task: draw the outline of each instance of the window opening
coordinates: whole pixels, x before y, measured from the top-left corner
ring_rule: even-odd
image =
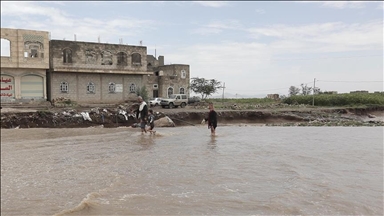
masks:
[[[62,93],[68,93],[68,83],[66,82],[61,82],[60,87],[61,94]]]
[[[168,99],[172,94],[173,96],[173,89],[174,88],[170,87],[168,89]]]
[[[109,82],[109,93],[115,93],[116,89],[116,87],[115,83],[111,82],[110,84]]]
[[[135,93],[136,92],[136,88],[135,84],[131,84],[130,87],[130,91],[131,93]]]
[[[87,93],[95,93],[95,87],[94,83],[90,82],[89,84],[88,82],[87,89]]]
[[[186,78],[186,72],[187,71],[183,70],[181,72],[181,78]]]
[[[38,56],[37,50],[35,49],[31,49],[31,52],[30,57],[33,58],[37,58]]]
[[[64,49],[63,52],[63,63],[72,63],[72,50],[68,49]]]
[[[10,41],[6,39],[1,38],[1,56],[4,57],[10,57]]]
[[[127,54],[123,52],[119,52],[117,55],[117,65],[121,65],[126,66],[127,64]]]
[[[141,65],[141,55],[137,53],[133,53],[135,54],[132,54],[132,64],[137,65]]]

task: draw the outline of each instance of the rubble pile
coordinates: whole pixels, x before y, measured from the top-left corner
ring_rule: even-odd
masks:
[[[88,109],[84,109],[80,110],[64,108],[58,112],[46,110],[34,112],[12,113],[1,113],[1,128],[34,128],[38,127],[49,128],[66,128],[71,127],[75,128],[96,126],[111,127],[131,126],[138,121],[134,112],[131,111],[136,109],[136,104],[130,105],[119,105],[115,108],[104,108],[96,107]],[[156,112],[155,115],[155,123],[157,127],[174,127],[175,125],[171,119],[162,113]]]
[[[51,101],[52,106],[57,107],[62,107],[73,106],[73,102],[68,98],[63,97],[59,97],[54,99],[53,98],[52,103]]]
[[[219,124],[244,123],[249,123],[264,124],[268,126],[384,126],[383,116],[381,114],[384,109],[384,107],[379,107],[372,109],[343,108],[313,109],[302,109],[298,108],[290,109],[263,109],[248,110],[234,104],[232,104],[233,109],[227,110],[216,109],[218,116]],[[77,107],[74,109],[70,107],[58,108],[37,111],[25,112],[1,112],[1,128],[70,128],[93,127],[129,127],[138,122],[134,112],[138,107],[138,103],[126,104],[119,104],[108,107]],[[156,127],[169,127],[193,125],[200,125],[201,121],[208,115],[205,110],[186,109],[178,110],[164,110],[164,112],[157,112],[155,109],[155,123]],[[374,114],[378,112],[378,116]]]

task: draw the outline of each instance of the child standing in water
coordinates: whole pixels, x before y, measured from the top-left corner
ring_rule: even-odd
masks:
[[[151,109],[149,109],[148,124],[150,128],[148,130],[152,135],[152,133],[154,134],[157,132],[153,130],[154,126],[155,126],[154,123],[155,117],[153,113],[153,110]]]
[[[211,131],[211,135],[214,136],[215,136],[215,130],[217,126],[217,114],[214,109],[213,104],[214,103],[210,103],[209,105],[209,109],[210,111],[208,115],[208,118],[205,118],[204,121],[208,121],[208,129],[212,130]]]

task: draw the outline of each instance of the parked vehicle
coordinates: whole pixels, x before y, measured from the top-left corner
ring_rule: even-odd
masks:
[[[154,106],[155,106],[155,107],[159,105],[160,107],[160,103],[162,98],[154,98],[150,100],[149,103],[151,107]]]
[[[169,98],[163,98],[160,103],[160,105],[164,108],[166,107],[173,108],[175,107],[176,109],[179,105],[182,109],[183,108],[187,105],[188,101],[187,96],[186,94],[173,94],[172,96],[171,94]]]
[[[193,97],[188,98],[188,104],[190,104],[197,103],[201,101],[200,97],[195,96]]]

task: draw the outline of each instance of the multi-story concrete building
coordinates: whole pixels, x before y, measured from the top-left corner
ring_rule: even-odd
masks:
[[[189,87],[190,73],[190,69],[189,65],[182,64],[178,64],[164,65],[164,56],[159,56],[159,60],[155,60],[157,59],[151,55],[148,55],[148,69],[154,73],[147,77],[147,88],[152,90],[152,95],[150,91],[149,95],[153,97],[168,97],[172,94],[187,94],[189,97]]]
[[[189,95],[188,87],[190,75],[189,65],[176,64],[164,65],[164,56],[155,57],[147,54],[147,47],[141,46],[59,40],[49,40],[49,32],[39,31],[1,28],[1,32],[3,52],[3,42],[8,43],[9,55],[1,57],[1,102],[11,102],[23,100],[46,100],[51,101],[58,98],[66,98],[79,103],[118,103],[124,101],[136,99],[138,91],[145,86],[149,97],[167,97],[171,94],[182,93]]]
[[[159,56],[159,59],[147,54],[147,48],[143,46],[136,46],[117,44],[95,43],[58,40],[50,40],[50,66],[47,74],[48,78],[48,99],[52,100],[56,98],[64,97],[80,103],[114,103],[129,100],[136,99],[137,95],[136,93],[141,87],[145,86],[149,97],[167,97],[171,94],[180,92],[188,94],[187,90],[189,82],[189,65],[164,65],[164,56]]]
[[[12,102],[36,100],[47,100],[46,81],[46,72],[49,67],[49,32],[41,31],[17,29],[1,28],[1,98],[1,102]]]
[[[58,40],[50,40],[50,65],[48,73],[48,99],[52,100],[56,98],[63,97],[82,103],[114,103],[136,98],[136,91],[144,85],[143,78],[144,77],[152,74],[147,71],[147,62],[146,58],[147,48],[142,46],[132,46],[117,44],[95,43]]]

